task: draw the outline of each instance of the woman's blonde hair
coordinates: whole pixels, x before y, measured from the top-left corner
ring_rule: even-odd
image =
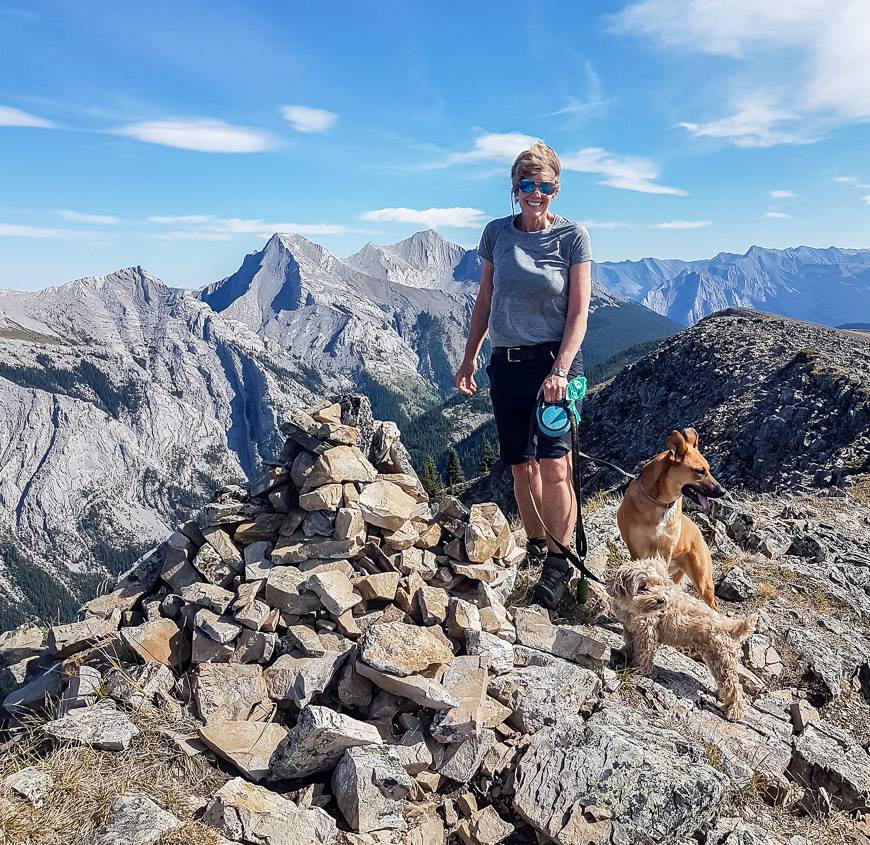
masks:
[[[561,167],[559,159],[555,151],[541,141],[537,140],[532,143],[531,147],[518,155],[511,168],[512,192],[516,190],[519,179],[532,177],[549,168],[554,174],[557,185],[559,181]]]

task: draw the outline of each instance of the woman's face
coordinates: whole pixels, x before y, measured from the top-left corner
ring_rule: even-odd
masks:
[[[545,219],[552,201],[558,194],[558,188],[550,195],[543,194],[536,185],[535,191],[527,194],[516,188],[515,193],[523,214],[528,217]],[[557,183],[555,173],[549,168],[545,168],[525,178],[531,178],[535,183],[548,182]]]

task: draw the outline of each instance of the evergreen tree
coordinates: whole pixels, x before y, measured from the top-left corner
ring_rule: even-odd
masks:
[[[480,465],[480,471],[483,476],[489,474],[496,461],[496,455],[490,441],[488,440],[484,442]]]
[[[443,485],[442,480],[438,472],[433,458],[431,454],[427,454],[425,458],[420,478],[422,484],[431,499],[439,499],[443,491]]]
[[[446,470],[446,482],[448,487],[452,487],[465,481],[465,479],[460,462],[459,456],[455,449],[452,448],[448,450],[448,462]]]

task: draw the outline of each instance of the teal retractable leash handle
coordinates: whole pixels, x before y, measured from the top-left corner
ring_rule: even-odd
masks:
[[[546,524],[540,519],[547,535],[567,558],[578,568],[581,574],[577,589],[577,599],[579,603],[584,603],[588,597],[588,579],[601,583],[600,579],[585,566],[585,559],[588,549],[586,536],[582,518],[581,495],[582,481],[580,466],[578,424],[580,420],[579,404],[587,390],[587,379],[581,376],[570,381],[567,386],[565,399],[555,403],[548,403],[541,398],[535,411],[534,422],[542,434],[555,438],[563,435],[570,431],[572,451],[572,482],[577,503],[576,539],[576,554],[568,547],[562,544],[547,528]],[[532,494],[531,499],[536,512],[537,508]]]

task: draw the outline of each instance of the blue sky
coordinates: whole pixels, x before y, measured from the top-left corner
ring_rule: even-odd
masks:
[[[431,224],[456,243],[474,245],[486,220],[509,213],[509,161],[536,136],[553,146],[564,160],[559,213],[588,223],[596,259],[703,258],[724,251],[744,252],[751,244],[870,247],[870,4],[863,0],[621,0],[617,2],[493,2],[171,3],[23,2],[0,0],[0,287],[30,289],[139,263],[174,286],[199,286],[229,274],[276,229],[298,231],[343,256],[369,241],[389,244]]]

